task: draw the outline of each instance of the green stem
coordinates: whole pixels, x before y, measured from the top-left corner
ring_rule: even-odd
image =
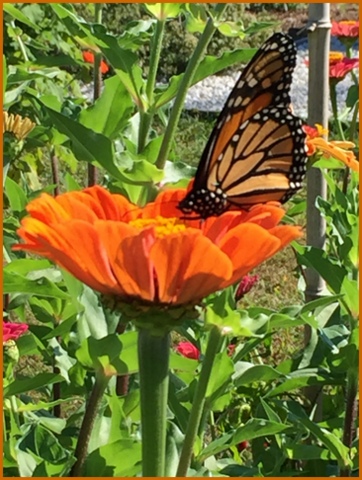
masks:
[[[74,456],[76,457],[76,461],[71,470],[70,475],[72,477],[81,477],[82,470],[87,456],[89,442],[99,406],[101,402],[104,392],[108,384],[110,378],[105,376],[102,372],[96,372],[96,378],[86,409],[82,424],[80,430]]]
[[[157,72],[161,54],[162,44],[165,28],[165,20],[157,20],[154,35],[152,41],[150,56],[150,64],[148,76],[146,86],[146,92],[148,100],[148,104],[152,106],[154,94],[154,90],[156,79]],[[161,9],[163,6],[161,3]]]
[[[335,83],[331,82],[330,85],[330,96],[332,108],[333,115],[335,124],[338,131],[338,134],[340,138],[340,140],[345,140],[344,134],[341,123],[338,116],[337,98],[336,91],[336,87]]]
[[[358,375],[355,369],[351,367],[347,374],[346,403],[345,412],[345,418],[343,434],[343,442],[350,450],[355,436],[356,430],[357,404],[358,382]],[[351,468],[348,466],[340,469],[340,477],[349,477],[351,473]]]
[[[26,51],[25,46],[20,36],[18,35],[16,35],[16,39],[19,45],[20,50],[24,58],[24,61],[28,63],[29,59]],[[11,21],[10,23],[13,29],[16,30],[17,28],[14,21]]]
[[[101,53],[94,54],[93,77],[93,103],[100,97],[101,93],[102,78],[101,69]],[[88,187],[92,186],[98,183],[98,174],[97,170],[95,166],[89,163],[88,166]],[[102,3],[95,3],[95,23],[102,24],[102,10],[103,6]]]
[[[182,110],[188,89],[190,87],[196,71],[202,59],[202,57],[216,29],[214,22],[219,19],[227,7],[227,4],[217,4],[215,8],[216,15],[215,19],[209,18],[205,28],[199,40],[198,44],[189,61],[185,72],[179,87],[164,136],[156,163],[156,165],[159,169],[163,169],[170,151],[172,142]]]
[[[138,143],[137,150],[139,154],[142,153],[145,148],[146,147],[149,134],[149,130],[152,122],[153,115],[148,111],[144,111],[140,110],[139,112],[140,116],[140,123],[139,130]]]
[[[182,477],[186,476],[188,468],[190,464],[196,437],[205,404],[205,398],[208,384],[215,356],[220,347],[222,338],[221,333],[218,327],[213,326],[211,330],[204,359],[202,363],[202,367],[199,379],[194,396],[186,433],[176,476],[177,477]]]
[[[11,397],[10,395],[10,401],[11,409],[17,426],[20,430],[20,421],[19,417],[17,401],[16,396],[12,395]]]
[[[149,72],[146,85],[146,92],[148,104],[152,110],[154,96],[154,91],[159,62],[160,58],[165,27],[165,20],[157,20],[154,35],[152,40]],[[149,112],[140,111],[140,125],[138,143],[138,153],[142,153],[147,143],[150,127],[152,122],[153,114]],[[161,8],[165,7],[161,3]]]
[[[146,329],[139,329],[138,342],[139,374],[140,379],[142,442],[142,476],[147,477],[163,477],[165,470],[166,440],[166,420],[169,374],[170,337],[168,333],[161,336],[154,336],[150,330]]]

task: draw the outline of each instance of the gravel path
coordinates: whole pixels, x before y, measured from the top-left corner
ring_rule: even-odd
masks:
[[[240,73],[237,72],[227,76],[213,76],[209,77],[190,88],[188,92],[185,104],[185,109],[194,109],[202,111],[212,111],[219,112],[223,106]],[[291,98],[294,110],[297,115],[305,119],[307,118],[308,78],[308,68],[306,64],[308,57],[308,44],[306,38],[297,42],[297,64],[293,76],[293,82],[291,88]],[[353,83],[350,74],[345,79],[337,84],[337,100],[340,111],[343,111],[348,90]],[[338,51],[344,51],[344,48],[337,39],[332,39],[331,46],[331,50]],[[358,58],[358,50],[356,50],[354,56]],[[355,69],[357,76],[359,70]]]
[[[220,112],[230,92],[235,84],[241,72],[236,72],[226,76],[211,76],[200,82],[189,89],[185,103],[185,108],[189,110],[195,110],[213,112]],[[293,77],[293,82],[291,88],[291,96],[293,107],[295,114],[305,119],[307,118],[308,78],[308,69],[306,62],[308,55],[308,43],[306,38],[296,41],[297,49],[297,63]],[[345,102],[348,90],[352,83],[351,75],[347,75],[347,77],[337,85],[337,100],[340,113],[345,109]],[[336,38],[332,38],[331,45],[331,50],[345,52],[344,47]],[[93,93],[92,84],[87,84],[82,88],[82,92],[90,101]],[[353,56],[358,58],[358,44],[357,46]],[[359,77],[359,72],[355,68],[355,72]]]

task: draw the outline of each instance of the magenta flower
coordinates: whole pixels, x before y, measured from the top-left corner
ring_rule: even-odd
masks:
[[[10,340],[16,340],[28,330],[28,325],[23,323],[17,323],[5,322],[4,320],[3,325],[3,343],[4,343]]]
[[[259,280],[259,276],[257,275],[245,275],[240,282],[235,293],[235,300],[238,301],[242,299],[252,288]]]
[[[177,345],[176,350],[179,353],[185,357],[192,359],[199,360],[201,354],[200,350],[196,347],[190,342],[184,341],[186,342],[181,342]]]

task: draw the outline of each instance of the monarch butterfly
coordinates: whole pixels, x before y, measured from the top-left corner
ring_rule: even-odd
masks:
[[[184,213],[189,214],[194,212],[201,218],[218,215],[229,209],[246,209],[257,203],[272,201],[285,202],[299,189],[306,172],[306,135],[302,129],[302,120],[292,114],[289,91],[296,62],[296,48],[292,39],[287,35],[276,33],[265,42],[242,72],[219,117],[208,141],[199,163],[192,188],[177,207]]]

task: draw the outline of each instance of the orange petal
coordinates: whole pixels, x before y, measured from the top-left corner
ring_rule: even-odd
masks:
[[[150,256],[154,264],[159,288],[159,298],[161,302],[172,302],[181,304],[199,300],[220,288],[221,283],[230,277],[232,273],[232,264],[225,254],[208,239],[203,236],[199,231],[190,229],[180,234],[172,235],[157,239],[151,250]]]
[[[169,189],[162,192],[158,195],[155,201],[148,204],[144,207],[143,218],[153,218],[158,215],[162,216],[166,218],[174,217],[178,218],[183,215],[181,211],[177,208],[178,203],[184,198],[185,194],[185,189],[180,189]]]
[[[146,300],[153,300],[155,295],[153,268],[152,263],[149,258],[149,251],[155,240],[154,230],[153,227],[142,230],[137,229],[125,223],[105,221],[100,221],[96,223],[96,227],[102,238],[109,257],[112,270],[121,288],[126,295],[140,297]]]
[[[81,220],[72,220],[65,223],[49,226],[40,223],[33,219],[27,219],[28,221],[26,228],[28,236],[32,236],[32,244],[27,247],[27,245],[21,245],[22,249],[37,252],[53,261],[68,271],[84,283],[102,293],[122,293],[118,287],[117,282],[110,267],[108,256],[103,244],[94,226]]]
[[[259,204],[254,206],[250,208],[248,215],[246,215],[245,222],[249,222],[257,224],[264,228],[268,229],[272,228],[277,225],[284,216],[285,212],[283,208],[270,202],[266,204]]]
[[[232,278],[224,283],[222,287],[226,287],[239,280],[248,273],[255,267],[270,257],[280,248],[281,242],[278,238],[259,226],[251,223],[240,225],[227,233],[220,243],[220,247],[229,257],[233,264],[234,272]]]
[[[268,232],[280,239],[281,244],[280,245],[280,249],[292,242],[292,241],[302,237],[303,233],[301,227],[297,226],[282,225],[280,226],[276,226]]]
[[[71,215],[57,202],[55,198],[46,193],[42,193],[39,197],[33,200],[27,205],[26,209],[29,214],[33,217],[47,224],[55,223],[70,219]]]

